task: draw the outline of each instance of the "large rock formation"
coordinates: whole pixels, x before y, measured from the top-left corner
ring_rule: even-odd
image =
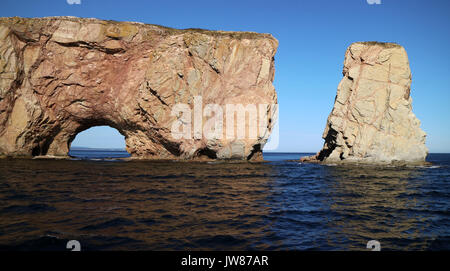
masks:
[[[412,112],[412,100],[410,95],[411,73],[406,52],[400,45],[389,43],[367,42],[359,42],[351,45],[346,52],[343,71],[344,77],[338,87],[334,107],[328,118],[323,137],[325,141],[323,149],[315,156],[302,158],[302,161],[322,161],[330,163],[343,162],[391,163],[396,161],[405,162],[423,162],[427,155],[428,151],[425,145],[426,134],[420,129],[420,122]]]
[[[135,158],[166,159],[192,159],[204,157],[216,159],[250,159],[261,158],[261,152],[274,123],[272,119],[276,111],[269,106],[278,102],[272,82],[274,77],[274,57],[278,43],[271,35],[246,32],[209,31],[197,29],[178,30],[154,25],[63,17],[27,19],[15,18],[0,18],[0,156],[67,156],[71,142],[78,133],[93,126],[108,125],[115,128],[125,136],[127,151]],[[188,104],[192,109],[195,97],[201,97],[203,104],[217,104],[222,107],[228,104],[251,104],[264,105],[264,113],[269,120],[265,126],[261,127],[257,138],[238,139],[194,137],[174,138],[172,131],[173,123],[182,116],[172,113],[173,105],[180,103]],[[247,123],[247,129],[255,129]]]

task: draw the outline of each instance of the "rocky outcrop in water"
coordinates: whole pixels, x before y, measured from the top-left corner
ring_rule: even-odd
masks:
[[[57,17],[29,19],[15,18],[0,18],[0,156],[67,156],[72,141],[78,133],[93,126],[108,125],[116,129],[125,136],[127,150],[134,158],[165,159],[194,159],[204,157],[214,159],[260,159],[263,147],[272,129],[275,112],[269,105],[277,103],[277,97],[272,82],[274,78],[274,57],[278,43],[270,34],[260,34],[248,32],[229,32],[194,29],[180,30],[138,23],[118,22],[70,17]],[[198,128],[187,132],[193,136],[173,137],[173,124],[182,117],[172,112],[174,104],[184,104],[192,108],[197,97],[201,97],[202,105],[252,104],[264,105],[261,112],[269,120],[266,125],[258,126],[260,136],[253,138],[207,138],[193,134]],[[207,122],[207,115],[202,115],[199,121]],[[257,128],[246,123],[248,131]]]
[[[325,140],[323,149],[315,156],[302,158],[301,161],[321,161],[329,163],[344,162],[382,163],[403,162],[423,162],[427,155],[428,151],[425,145],[426,134],[420,129],[420,122],[412,112],[412,100],[410,95],[411,75],[407,54],[404,48],[397,44],[372,42],[359,42],[351,45],[346,52],[343,71],[344,78],[339,84],[333,110],[329,116],[323,136]]]

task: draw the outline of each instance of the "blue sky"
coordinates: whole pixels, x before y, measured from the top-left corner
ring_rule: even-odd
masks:
[[[125,21],[136,21],[178,28],[203,28],[215,30],[252,31],[272,34],[280,43],[276,57],[276,72],[274,84],[278,93],[280,109],[280,144],[277,151],[296,152],[315,152],[321,149],[323,142],[321,136],[328,116],[333,106],[337,86],[342,77],[342,68],[345,50],[354,41],[373,41],[396,42],[405,47],[408,53],[413,76],[412,93],[414,112],[422,122],[422,128],[428,133],[427,144],[431,152],[450,152],[450,128],[449,124],[450,106],[450,0],[381,0],[381,5],[369,5],[366,0],[349,0],[269,1],[263,0],[191,1],[130,1],[82,0],[80,5],[69,5],[66,0],[3,0],[0,16],[44,17],[65,15]],[[98,127],[78,135],[73,145],[95,147],[120,147],[124,145],[122,136],[111,129]]]

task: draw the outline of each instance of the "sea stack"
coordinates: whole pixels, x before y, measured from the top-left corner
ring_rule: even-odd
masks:
[[[393,163],[397,162],[416,163],[425,161],[428,151],[425,145],[426,134],[420,127],[420,122],[412,112],[411,85],[411,73],[407,53],[402,46],[392,43],[368,42],[358,42],[351,45],[346,51],[343,72],[344,77],[338,87],[333,109],[328,118],[323,136],[325,142],[322,150],[312,157],[304,157],[300,161],[309,162],[340,163]]]
[[[212,31],[197,29],[181,30],[139,23],[107,21],[72,17],[26,18],[0,18],[0,157],[67,156],[72,141],[78,133],[93,126],[108,125],[118,130],[125,138],[127,150],[133,158],[154,159],[222,159],[257,160],[262,158],[262,149],[270,134],[275,121],[276,111],[272,105],[277,104],[277,96],[272,83],[274,78],[274,57],[279,42],[268,33]],[[266,125],[252,126],[250,122],[245,123],[246,130],[253,131],[259,127],[258,137],[204,137],[202,124],[208,121],[208,113],[202,111],[199,117],[174,112],[175,105],[182,105],[181,109],[201,110],[210,105],[222,108],[228,105],[255,105],[263,119],[267,119]],[[191,130],[184,131],[181,137],[173,133],[174,122],[189,125]],[[210,117],[216,112],[209,110]]]

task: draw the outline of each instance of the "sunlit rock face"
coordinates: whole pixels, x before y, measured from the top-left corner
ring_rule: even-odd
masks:
[[[302,158],[302,161],[322,161],[330,163],[343,162],[391,163],[396,161],[405,162],[421,162],[425,161],[428,151],[425,145],[426,134],[420,127],[420,122],[412,112],[412,100],[410,95],[411,75],[407,53],[402,46],[390,43],[366,42],[359,42],[351,45],[346,52],[343,71],[344,78],[339,84],[333,110],[329,116],[323,136],[325,140],[323,149],[315,156]]]
[[[264,113],[269,120],[265,126],[259,126],[258,138],[228,138],[224,137],[208,138],[195,136],[178,138],[173,136],[173,123],[181,117],[172,112],[175,104],[186,104],[192,109],[195,97],[201,97],[203,105],[210,104],[244,104],[269,105],[277,103],[277,96],[272,84],[274,77],[274,57],[278,43],[271,35],[246,32],[209,31],[196,29],[178,30],[159,26],[136,23],[107,21],[69,17],[57,17],[29,19],[15,18],[0,18],[0,155],[13,157],[52,156],[67,156],[72,141],[78,133],[93,126],[108,125],[116,129],[125,136],[127,151],[135,158],[164,159],[199,159],[203,157],[215,159],[262,159],[261,151],[272,129],[275,112],[268,105]],[[255,129],[247,123],[246,129]]]

